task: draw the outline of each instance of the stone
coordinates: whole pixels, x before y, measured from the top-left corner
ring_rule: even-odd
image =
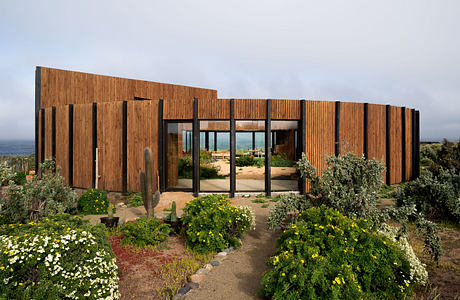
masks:
[[[178,294],[182,294],[183,295],[187,293],[189,290],[190,292],[191,287],[188,285],[185,286],[180,289],[179,288]]]
[[[212,260],[211,262],[210,260],[210,264],[214,267],[215,267],[220,265],[220,261],[216,260]]]
[[[190,279],[191,279],[191,282],[199,283],[202,282],[205,277],[205,275],[193,274]]]
[[[209,273],[209,270],[204,268],[200,269],[195,273],[198,275],[205,275]]]
[[[199,288],[199,283],[195,282],[191,282],[186,285],[190,287],[190,289],[195,289]]]
[[[222,251],[224,252],[220,252],[216,255],[219,256],[226,256],[227,254],[227,252],[226,252]]]
[[[209,271],[212,270],[213,266],[210,264],[206,264],[204,267],[204,269],[209,270]]]
[[[114,206],[117,208],[123,208],[127,207],[125,203],[121,202],[119,203],[118,203]]]
[[[232,247],[230,247],[224,250],[224,252],[229,253],[234,250],[234,249],[233,245]]]

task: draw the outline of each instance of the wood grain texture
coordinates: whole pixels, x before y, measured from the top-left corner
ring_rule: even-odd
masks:
[[[122,101],[116,101],[118,102],[104,103],[99,103],[97,110],[97,124],[98,132],[97,139],[99,158],[99,188],[102,189],[112,191],[120,191],[122,188],[122,120]],[[128,160],[132,159],[128,155]]]
[[[139,172],[145,169],[144,158],[144,148],[148,147],[152,150],[153,168],[153,182],[154,192],[157,188],[158,164],[158,100],[153,101],[133,101],[127,103],[127,176],[127,186],[130,191],[140,192]]]
[[[341,102],[340,115],[340,154],[351,152],[359,156],[363,155],[364,149],[364,105],[360,103]]]
[[[198,104],[198,118],[203,120],[210,119],[230,119],[230,99],[219,99],[215,100],[211,98],[205,99],[199,99]]]
[[[271,100],[271,119],[274,120],[278,119],[285,120],[301,120],[301,100],[275,99]]]
[[[398,183],[402,181],[402,132],[401,107],[396,107],[392,106],[390,111],[391,115],[391,133],[390,137],[391,157],[391,169],[390,184]]]
[[[73,150],[74,162],[73,165],[73,184],[75,187],[86,188],[92,188],[92,104],[80,104],[74,105],[73,138]]]
[[[182,104],[192,102],[195,97],[199,99],[211,99],[215,100],[217,96],[216,90],[153,82],[100,75],[56,69],[52,68],[41,67],[41,107],[45,108],[70,104],[84,104],[96,102],[100,103],[126,100],[131,102],[136,97],[158,100],[163,98],[165,102],[165,118],[169,118],[169,113],[174,112],[174,108],[178,104]]]
[[[69,141],[68,136],[68,127],[69,122],[68,113],[69,109],[68,106],[60,106],[56,108],[56,165],[61,169],[60,173],[65,179],[66,184],[68,184],[68,151],[69,147],[68,145]]]
[[[385,164],[386,160],[386,111],[385,105],[369,104],[368,109],[368,139],[369,159],[375,159]],[[386,181],[386,172],[383,172],[382,175],[384,180]]]
[[[235,119],[245,119],[249,120],[258,119],[266,119],[267,113],[267,103],[266,99],[235,99]]]
[[[45,155],[45,159],[51,159],[52,157],[52,108],[45,108]]]
[[[327,167],[326,160],[328,156],[334,155],[334,149],[335,141],[334,143],[335,127],[335,102],[317,101],[306,101],[306,111],[305,115],[306,121],[305,128],[306,126],[306,154],[309,161],[317,170],[319,175],[321,175],[323,169]],[[309,187],[307,183],[307,192]]]
[[[410,109],[406,109],[405,113],[406,119],[406,135],[405,139],[406,143],[406,169],[405,180],[407,181],[411,179],[413,174],[412,165],[412,114]]]

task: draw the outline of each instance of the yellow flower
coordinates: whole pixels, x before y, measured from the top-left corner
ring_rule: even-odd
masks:
[[[19,283],[19,286],[22,286],[23,284],[24,283]]]
[[[312,258],[315,258],[319,256],[319,255],[320,254],[316,253],[312,255]]]
[[[284,277],[285,275],[285,273],[282,273],[281,276]]]
[[[295,273],[293,276],[293,278],[296,278],[297,277]]]
[[[304,262],[303,258],[301,261],[302,265]]]
[[[200,234],[200,232],[197,232],[197,236],[201,235]]]

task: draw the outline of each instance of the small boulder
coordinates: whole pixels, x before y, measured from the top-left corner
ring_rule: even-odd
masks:
[[[209,270],[204,268],[200,269],[195,273],[198,275],[205,275],[209,273]]]
[[[210,264],[206,264],[204,267],[204,269],[208,270],[208,271],[212,270],[213,266]]]
[[[190,279],[191,279],[191,282],[198,283],[202,282],[204,280],[205,276],[206,275],[193,274],[195,275],[192,275]]]
[[[220,265],[220,261],[216,260],[212,260],[211,262],[210,260],[210,264],[214,267],[215,267]]]

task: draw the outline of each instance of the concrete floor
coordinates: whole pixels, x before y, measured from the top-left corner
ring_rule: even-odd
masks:
[[[207,180],[200,180],[200,191],[229,191],[230,187],[230,181],[227,179],[209,179]],[[265,181],[257,179],[236,179],[236,191],[264,191],[265,187]],[[298,191],[298,180],[271,180],[271,184],[272,190],[277,190]],[[178,186],[177,184],[176,188],[192,188],[192,179],[179,179]]]

